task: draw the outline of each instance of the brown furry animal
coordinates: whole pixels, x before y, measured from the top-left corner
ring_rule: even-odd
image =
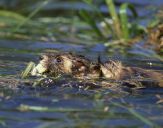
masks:
[[[31,74],[34,75],[40,74],[47,73],[48,75],[55,76],[59,74],[69,74],[76,78],[85,79],[85,78],[92,79],[100,78],[101,77],[114,80],[124,80],[134,78],[148,78],[153,80],[157,82],[158,84],[158,86],[163,87],[163,74],[161,73],[155,72],[150,70],[146,70],[141,68],[133,67],[127,67],[123,66],[121,62],[117,61],[110,60],[106,62],[102,63],[99,58],[99,61],[95,63],[92,62],[88,59],[83,56],[69,53],[65,53],[57,54],[47,53],[49,54],[44,54],[40,59],[40,60],[39,64],[34,68]],[[37,67],[38,66],[41,66],[41,71],[37,69]]]

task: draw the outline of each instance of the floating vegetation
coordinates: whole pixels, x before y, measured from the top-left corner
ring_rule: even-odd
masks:
[[[152,127],[161,128],[155,124],[147,118],[138,113],[137,111],[130,107],[127,107],[119,103],[113,102],[112,103],[112,104],[118,107],[119,107],[123,108],[127,110],[135,117],[144,123],[150,126],[151,127]]]
[[[21,111],[29,111],[44,112],[82,112],[95,111],[94,109],[84,109],[86,110],[82,109],[68,108],[53,108],[38,106],[32,106],[21,104],[17,109]],[[96,110],[99,111],[101,110]]]
[[[37,78],[33,81],[32,85],[33,87],[38,85],[42,85],[47,86],[53,82],[53,80],[54,80],[60,77],[60,75],[59,75],[55,77],[48,77],[45,75],[41,73],[45,71],[43,70],[45,70],[41,64],[38,64],[36,67],[34,62],[29,62],[26,67],[24,71],[22,72],[21,77],[23,79],[27,78],[29,76],[37,76]]]
[[[37,106],[33,106],[22,104],[21,105],[17,107],[17,110],[24,112],[30,112],[28,111],[39,112],[57,112],[66,113],[73,112],[80,113],[80,112],[84,113],[89,112],[93,113],[97,113],[97,112],[102,114],[105,113],[109,116],[114,118],[115,114],[112,108],[117,107],[121,108],[125,110],[129,111],[129,112],[133,117],[131,118],[135,118],[139,120],[145,124],[151,127],[155,127],[160,128],[160,127],[151,121],[147,118],[137,112],[134,108],[130,107],[126,107],[126,106],[120,103],[114,102],[112,102],[108,105],[110,106],[107,106],[103,104],[100,105],[100,108],[98,105],[90,109],[73,108],[69,108],[55,107],[49,107]],[[103,100],[103,99],[100,99],[101,103],[105,102]]]
[[[26,78],[28,75],[29,77],[29,75],[34,67],[35,67],[35,63],[33,62],[29,62],[25,70],[22,72],[21,77],[22,78]]]

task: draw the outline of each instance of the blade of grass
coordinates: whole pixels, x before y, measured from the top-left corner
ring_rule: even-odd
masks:
[[[113,23],[116,35],[117,35],[117,38],[121,39],[122,34],[121,31],[120,21],[117,14],[114,3],[113,4],[113,0],[106,0],[106,3],[108,7],[109,12],[113,21]]]
[[[97,7],[95,6],[94,5],[92,0],[83,0],[84,2],[90,6],[93,10],[96,15],[97,13],[98,20],[102,21],[106,24],[107,30],[111,31],[112,32],[113,32],[112,29],[111,25],[107,22],[105,16],[103,16],[103,15]]]
[[[94,5],[92,1],[93,0],[89,1],[91,0],[83,0],[84,2],[90,6],[93,10],[93,12],[94,10],[100,20],[104,21],[105,18],[104,17],[98,8],[95,6]]]
[[[0,118],[0,125],[6,127],[6,123],[5,120]]]
[[[137,14],[135,9],[133,5],[126,3],[125,3],[121,5],[120,8],[119,12],[120,16],[121,25],[122,33],[122,37],[127,41],[130,37],[129,38],[130,33],[129,35],[129,30],[128,23],[129,25],[128,21],[127,10],[129,8],[133,14],[134,17],[137,17]]]
[[[95,21],[90,15],[87,11],[83,10],[79,11],[80,16],[91,26],[96,33],[98,35],[102,37],[104,37],[102,33],[97,26]]]
[[[113,105],[123,108],[129,111],[131,114],[144,123],[150,126],[151,127],[155,127],[159,128],[159,126],[158,126],[149,120],[145,117],[140,114],[133,109],[132,108],[128,108],[125,106],[119,103],[112,102]]]
[[[26,23],[35,15],[49,2],[49,0],[45,0],[47,1],[43,1],[32,13],[31,12],[27,18],[26,18],[17,26],[16,27],[13,31],[14,32],[18,31],[22,26]]]
[[[0,10],[0,17],[9,17],[20,21],[24,21],[26,18],[23,16],[17,13],[9,11],[4,10]]]
[[[33,62],[29,62],[25,70],[22,72],[21,77],[22,78],[24,79],[25,78],[29,75],[30,71],[32,70],[35,65],[35,63]]]
[[[148,125],[153,127],[154,125],[151,121],[141,115],[133,109],[131,108],[127,108],[130,113],[140,120],[146,124],[148,124]]]
[[[82,0],[86,3],[92,5],[93,4],[93,0]]]
[[[53,108],[38,106],[32,106],[21,104],[17,109],[17,110],[24,111],[29,111],[44,112],[83,112],[98,111],[102,111],[104,110],[90,109],[82,109],[68,108]]]

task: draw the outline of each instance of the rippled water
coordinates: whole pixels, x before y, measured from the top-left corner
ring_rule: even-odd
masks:
[[[77,88],[69,87],[60,87],[59,85],[55,85],[48,87],[32,87],[32,85],[13,83],[20,79],[19,76],[21,72],[29,61],[37,61],[38,55],[40,53],[47,48],[52,47],[59,50],[61,49],[65,50],[73,48],[76,52],[79,48],[83,54],[89,53],[89,56],[96,58],[97,50],[99,46],[99,51],[103,51],[102,50],[99,45],[95,46],[96,47],[90,49],[86,49],[86,46],[78,45],[64,44],[40,42],[25,42],[19,41],[1,40],[0,42],[2,50],[0,52],[0,76],[1,81],[0,85],[2,86],[0,90],[0,126],[3,128],[7,127],[22,128],[22,127],[26,128],[31,127],[31,128],[38,127],[38,128],[59,127],[63,128],[68,127],[112,127],[148,127],[149,125],[143,122],[137,117],[133,116],[133,114],[126,109],[126,108],[130,107],[140,114],[154,123],[158,125],[163,125],[162,120],[163,110],[162,112],[163,107],[162,104],[157,104],[159,98],[155,95],[163,96],[163,89],[159,89],[155,88],[139,90],[130,92],[126,92],[114,90],[106,89],[91,89],[85,90]],[[155,65],[152,67],[147,63],[152,61],[143,59],[139,60],[133,57],[128,59],[124,57],[120,59],[126,64],[136,66],[143,67],[160,70],[163,70],[163,66],[161,62],[154,60],[151,62]],[[57,109],[59,110],[49,112],[45,110],[39,111],[32,110],[22,111],[18,109],[22,104],[24,105],[42,107],[47,107],[50,109]],[[125,108],[119,106],[114,105],[113,103],[124,104]],[[23,52],[23,48],[25,50],[31,50],[31,52]],[[66,109],[63,111],[59,111],[60,108]],[[18,43],[17,47],[15,47],[14,43]],[[69,109],[74,109],[74,111],[69,111]],[[72,80],[68,79],[67,83]],[[75,111],[76,108],[79,111]],[[107,111],[104,109],[108,109]]]
[[[102,59],[112,58],[121,60],[125,65],[136,66],[149,69],[163,71],[163,66],[162,62],[158,60],[140,56],[139,52],[149,53],[141,48],[141,50],[135,46],[130,50],[130,54],[121,55],[119,54],[108,54],[104,45],[100,44],[89,45],[90,40],[86,40],[86,39],[79,41],[81,43],[74,43],[73,39],[68,36],[65,40],[65,36],[59,35],[62,40],[52,41],[45,41],[39,42],[31,40],[26,41],[22,40],[18,40],[0,39],[0,128],[50,128],[54,127],[59,128],[67,128],[71,127],[80,128],[88,128],[93,127],[106,128],[110,127],[121,128],[129,128],[127,127],[135,128],[140,127],[147,128],[157,126],[163,127],[163,103],[159,103],[161,97],[163,99],[163,89],[159,88],[150,88],[135,90],[122,90],[101,88],[83,89],[77,88],[78,82],[75,87],[65,86],[59,86],[64,83],[75,82],[71,78],[67,78],[66,81],[57,82],[50,86],[38,86],[34,87],[29,83],[34,79],[21,80],[20,75],[29,61],[38,62],[38,56],[43,52],[48,50],[63,51],[72,51],[83,54],[96,61],[98,54],[102,55]],[[24,104],[24,109],[21,108]]]

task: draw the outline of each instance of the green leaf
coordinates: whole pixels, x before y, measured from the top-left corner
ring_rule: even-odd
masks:
[[[16,27],[14,30],[15,33],[17,31],[26,23],[35,15],[50,1],[48,0],[43,1],[32,13],[31,12],[27,18],[26,18],[17,26]]]
[[[161,128],[158,126],[147,118],[140,114],[135,110],[132,108],[127,107],[119,103],[112,102],[113,105],[123,108],[127,110],[135,117],[144,123],[150,126],[151,127]]]
[[[115,6],[113,2],[113,0],[106,0],[106,3],[108,7],[109,11],[110,14],[113,21],[113,25],[115,26],[113,26],[115,30],[115,32],[117,36],[117,38],[119,38],[120,39],[122,34],[121,31],[120,25],[120,21],[116,11]]]
[[[93,0],[83,0],[85,3],[90,4],[92,5],[93,3],[92,4]]]
[[[80,16],[90,25],[97,34],[98,35],[104,37],[102,33],[97,26],[95,21],[90,15],[87,11],[83,10],[82,10],[80,11],[79,12]]]
[[[131,4],[125,3],[121,5],[120,8],[119,12],[120,16],[121,25],[122,33],[122,37],[127,41],[130,37],[129,36],[130,34],[128,25],[129,23],[128,22],[127,9],[129,8],[131,11],[134,17],[137,17],[137,14],[135,9],[133,5]]]
[[[21,21],[23,21],[27,18],[15,12],[8,11],[4,10],[0,10],[0,17],[7,17],[15,19]]]
[[[83,0],[84,2],[90,6],[90,7],[94,12],[97,16],[97,19],[104,22],[105,23],[107,28],[106,29],[110,31],[112,31],[111,25],[107,22],[105,16],[103,16],[103,15],[99,9],[93,4],[92,0]]]
[[[21,77],[22,78],[26,78],[29,74],[31,70],[32,70],[35,65],[35,63],[33,62],[29,62],[25,70],[22,72]]]

